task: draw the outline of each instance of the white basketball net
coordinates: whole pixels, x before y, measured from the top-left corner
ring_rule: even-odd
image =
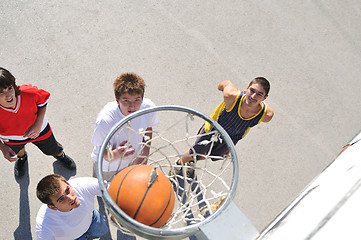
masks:
[[[205,121],[201,117],[184,111],[157,111],[160,122],[158,126],[153,127],[151,132],[144,130],[132,129],[132,120],[121,126],[116,134],[120,132],[125,132],[129,142],[134,134],[141,136],[144,140],[141,144],[141,149],[136,156],[133,156],[130,165],[141,158],[142,149],[147,146],[150,147],[150,155],[143,159],[144,162],[161,170],[164,174],[168,176],[174,187],[176,200],[173,212],[169,220],[162,228],[170,230],[181,228],[199,223],[210,217],[219,208],[230,193],[230,187],[234,178],[234,160],[231,153],[223,157],[209,155],[214,145],[207,153],[190,155],[195,159],[193,166],[185,165],[176,165],[176,160],[183,156],[187,149],[191,149],[195,141],[200,135],[196,134]],[[217,130],[206,133],[214,135],[211,139],[212,142],[219,140],[220,133]],[[186,175],[187,173],[194,171],[194,177]],[[196,161],[197,155],[205,159]],[[112,178],[112,176],[102,177],[106,180]],[[212,162],[211,158],[220,159]],[[152,138],[148,138],[149,133],[152,134]],[[122,216],[115,216],[116,219]],[[107,149],[112,148],[108,145]],[[118,163],[120,168],[121,162]],[[121,215],[125,213],[118,213]]]

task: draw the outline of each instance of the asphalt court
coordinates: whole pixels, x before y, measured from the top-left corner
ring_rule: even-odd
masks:
[[[76,172],[68,172],[50,157],[46,157],[32,145],[26,146],[29,157],[29,175],[17,181],[13,174],[13,165],[1,156],[2,182],[0,239],[35,239],[35,217],[41,204],[35,195],[36,184],[44,176],[54,172],[62,174],[68,178],[92,175],[91,138],[96,117],[102,106],[113,100],[112,83],[116,76],[123,72],[136,72],[144,78],[147,84],[145,96],[151,99],[158,105],[179,105],[189,107],[209,115],[223,98],[217,87],[220,81],[228,79],[241,89],[245,89],[249,81],[258,76],[264,76],[271,81],[271,89],[267,102],[276,111],[272,122],[255,127],[236,147],[240,164],[240,177],[235,202],[260,231],[271,221],[330,163],[345,144],[359,132],[361,75],[360,65],[361,61],[361,6],[358,0],[340,1],[313,0],[300,2],[278,1],[209,1],[205,2],[183,1],[94,1],[36,1],[1,1],[0,6],[1,47],[0,52],[1,66],[11,71],[20,85],[30,83],[51,92],[46,115],[54,131],[57,140],[63,144],[66,153],[74,158],[78,167]]]

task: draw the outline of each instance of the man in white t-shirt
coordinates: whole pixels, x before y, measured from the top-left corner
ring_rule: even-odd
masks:
[[[44,203],[39,210],[36,219],[36,234],[38,240],[46,239],[47,240],[65,240],[74,239],[79,240],[91,238],[98,238],[108,233],[109,229],[105,217],[98,212],[94,207],[94,200],[95,196],[102,196],[101,191],[97,179],[90,177],[75,178],[68,181],[63,177],[57,174],[52,174],[45,177],[38,183],[36,192],[39,200]]]
[[[117,77],[113,84],[114,92],[116,101],[110,102],[105,105],[98,115],[92,139],[94,147],[91,156],[93,160],[93,176],[96,177],[96,168],[97,158],[102,144],[107,135],[116,124],[128,115],[139,110],[156,106],[150,99],[144,98],[145,86],[144,80],[135,73],[124,73]],[[115,134],[108,143],[112,147],[109,153],[106,151],[103,157],[103,178],[108,181],[118,172],[122,169],[133,164],[146,164],[146,160],[149,153],[149,147],[143,143],[152,138],[152,127],[158,125],[159,121],[158,114],[154,112],[137,117],[130,122],[130,127],[122,130]],[[137,132],[144,132],[144,134],[140,134]]]

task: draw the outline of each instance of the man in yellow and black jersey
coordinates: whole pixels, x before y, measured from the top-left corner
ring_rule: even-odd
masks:
[[[246,91],[239,91],[230,80],[223,81],[218,84],[218,90],[223,92],[224,101],[218,105],[212,113],[211,118],[218,122],[230,136],[234,144],[236,145],[238,141],[246,136],[251,128],[262,122],[269,122],[273,117],[274,113],[273,109],[264,101],[268,96],[270,85],[268,80],[263,77],[257,77],[250,82]],[[188,150],[182,158],[177,160],[177,164],[181,165],[181,161],[185,164],[194,160],[192,154],[197,153],[197,160],[202,159],[202,155],[211,155],[213,161],[222,159],[224,155],[228,154],[229,150],[226,143],[220,138],[215,142],[211,142],[212,135],[205,135],[198,137],[192,148]],[[199,134],[201,135],[213,130],[211,124],[206,122],[200,130]]]

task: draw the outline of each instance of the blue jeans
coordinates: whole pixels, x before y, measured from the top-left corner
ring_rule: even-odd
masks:
[[[82,240],[87,239],[98,238],[106,234],[109,230],[105,217],[102,214],[101,215],[97,209],[94,209],[93,214],[92,221],[90,226],[88,230],[80,237],[75,240]]]

